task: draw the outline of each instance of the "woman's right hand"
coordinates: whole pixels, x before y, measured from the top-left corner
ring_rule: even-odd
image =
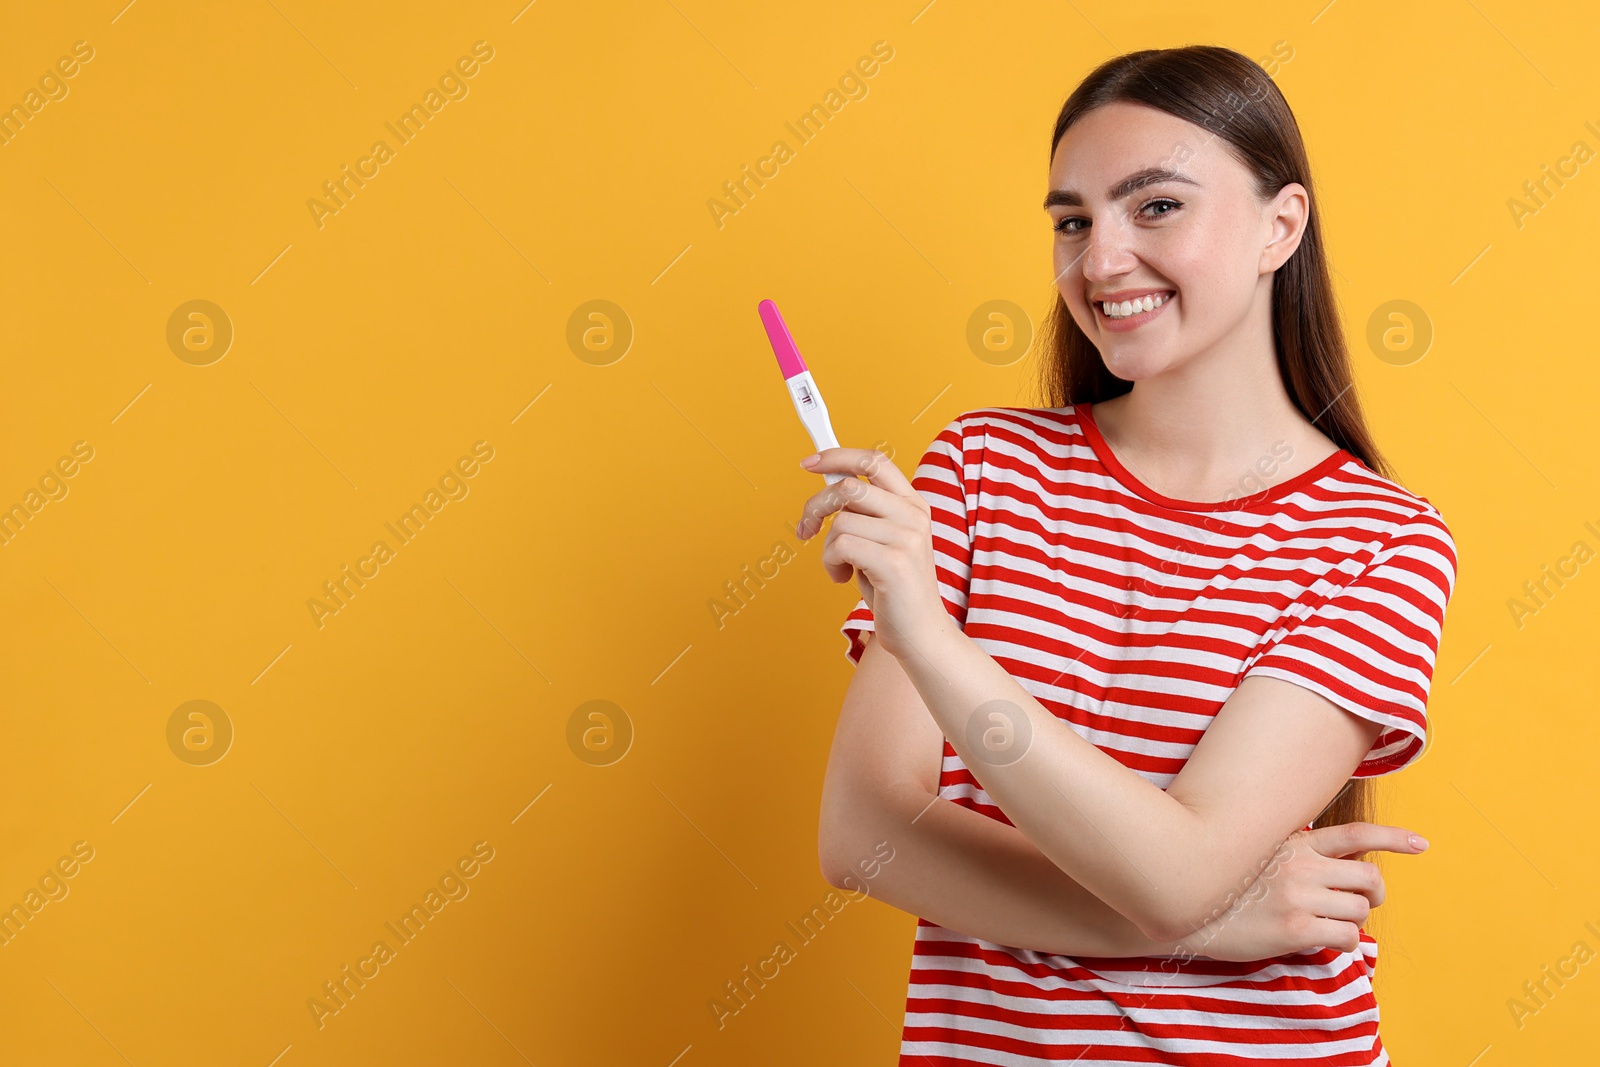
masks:
[[[1415,855],[1424,850],[1408,843],[1413,831],[1365,822],[1351,822],[1292,833],[1255,880],[1233,900],[1228,910],[1179,942],[1181,952],[1228,961],[1249,962],[1324,947],[1353,952],[1359,947],[1359,929],[1373,909],[1383,903],[1386,888],[1376,864],[1352,858],[1373,850]]]

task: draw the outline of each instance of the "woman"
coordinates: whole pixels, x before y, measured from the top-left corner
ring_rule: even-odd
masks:
[[[1121,55],[1096,69],[1063,105],[1052,139],[1048,198],[1059,297],[1047,335],[1046,408],[987,407],[963,413],[936,436],[910,482],[878,451],[832,448],[802,462],[810,471],[859,473],[810,498],[797,534],[810,538],[834,514],[821,559],[835,582],[855,576],[864,596],[842,625],[858,668],[845,699],[823,789],[819,856],[830,883],[858,887],[863,872],[880,898],[918,916],[901,1063],[1294,1063],[1387,1064],[1371,982],[1377,945],[1362,925],[1385,892],[1369,850],[1418,854],[1427,844],[1401,828],[1370,823],[1372,779],[1414,763],[1427,744],[1426,700],[1457,557],[1440,511],[1388,478],[1359,410],[1331,289],[1307,158],[1290,108],[1262,69],[1231,49],[1192,47]]]

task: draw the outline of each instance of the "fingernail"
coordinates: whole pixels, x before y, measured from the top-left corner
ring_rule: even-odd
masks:
[[[820,461],[820,453],[815,453],[799,461],[802,467],[811,467]]]
[[[1419,851],[1426,850],[1429,846],[1428,841],[1420,836],[1413,834],[1408,839],[1411,846]]]

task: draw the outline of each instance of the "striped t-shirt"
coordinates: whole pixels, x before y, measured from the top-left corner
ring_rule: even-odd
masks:
[[[1293,681],[1384,727],[1355,776],[1389,775],[1416,760],[1427,746],[1426,704],[1444,615],[1457,573],[1454,542],[1438,510],[1341,449],[1298,476],[1226,502],[1193,502],[1164,497],[1117,461],[1084,404],[1053,409],[990,407],[964,413],[939,432],[914,472],[913,485],[930,503],[938,583],[946,608],[962,628],[1039,702],[1096,746],[1162,789],[1169,787],[1225,699],[1252,672]],[[908,990],[900,1064],[1094,1065],[1387,1064],[1371,982],[1378,945],[1363,929],[1357,952],[1325,948],[1246,963],[1179,957],[1074,957],[1000,945],[918,919]],[[946,739],[939,782],[940,796],[1009,824]],[[874,619],[861,599],[841,627],[856,663]]]

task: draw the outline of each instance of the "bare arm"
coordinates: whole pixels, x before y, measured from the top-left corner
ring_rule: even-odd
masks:
[[[876,450],[830,448],[806,464],[814,473],[861,473],[869,483],[847,478],[818,492],[807,502],[801,537],[835,514],[821,560],[835,582],[855,575],[873,612],[880,646],[898,660],[938,727],[1010,821],[1063,871],[1156,939],[1181,938],[1206,922],[1239,883],[1263,868],[1283,841],[1315,816],[1362,764],[1386,726],[1414,735],[1406,752],[1415,754],[1439,630],[1456,571],[1453,543],[1436,512],[1415,516],[1328,603],[1273,648],[1280,662],[1243,678],[1218,711],[1170,787],[1164,791],[1100,749],[1051,713],[956,623],[943,600],[930,501]]]
[[[1163,791],[1076,733],[1044,707],[945,614],[898,658],[937,724],[995,802],[1041,851],[1155,938],[1182,937],[1196,930],[1235,887],[1253,877],[1290,832],[1312,820],[1359,764],[1381,729],[1305,688],[1276,678],[1248,677],[1225,702],[1171,787]],[[1007,740],[1003,751],[984,751],[990,733]]]
[[[843,702],[824,783],[819,830],[819,859],[829,884],[853,888],[865,884],[871,894],[897,908],[947,928],[1001,944],[1058,954],[1115,957],[1179,954],[1179,944],[1146,937],[1137,926],[1068,876],[1016,828],[936,796],[944,737],[899,663],[869,638]],[[887,841],[894,855],[865,883],[855,865],[870,860],[878,843]]]

